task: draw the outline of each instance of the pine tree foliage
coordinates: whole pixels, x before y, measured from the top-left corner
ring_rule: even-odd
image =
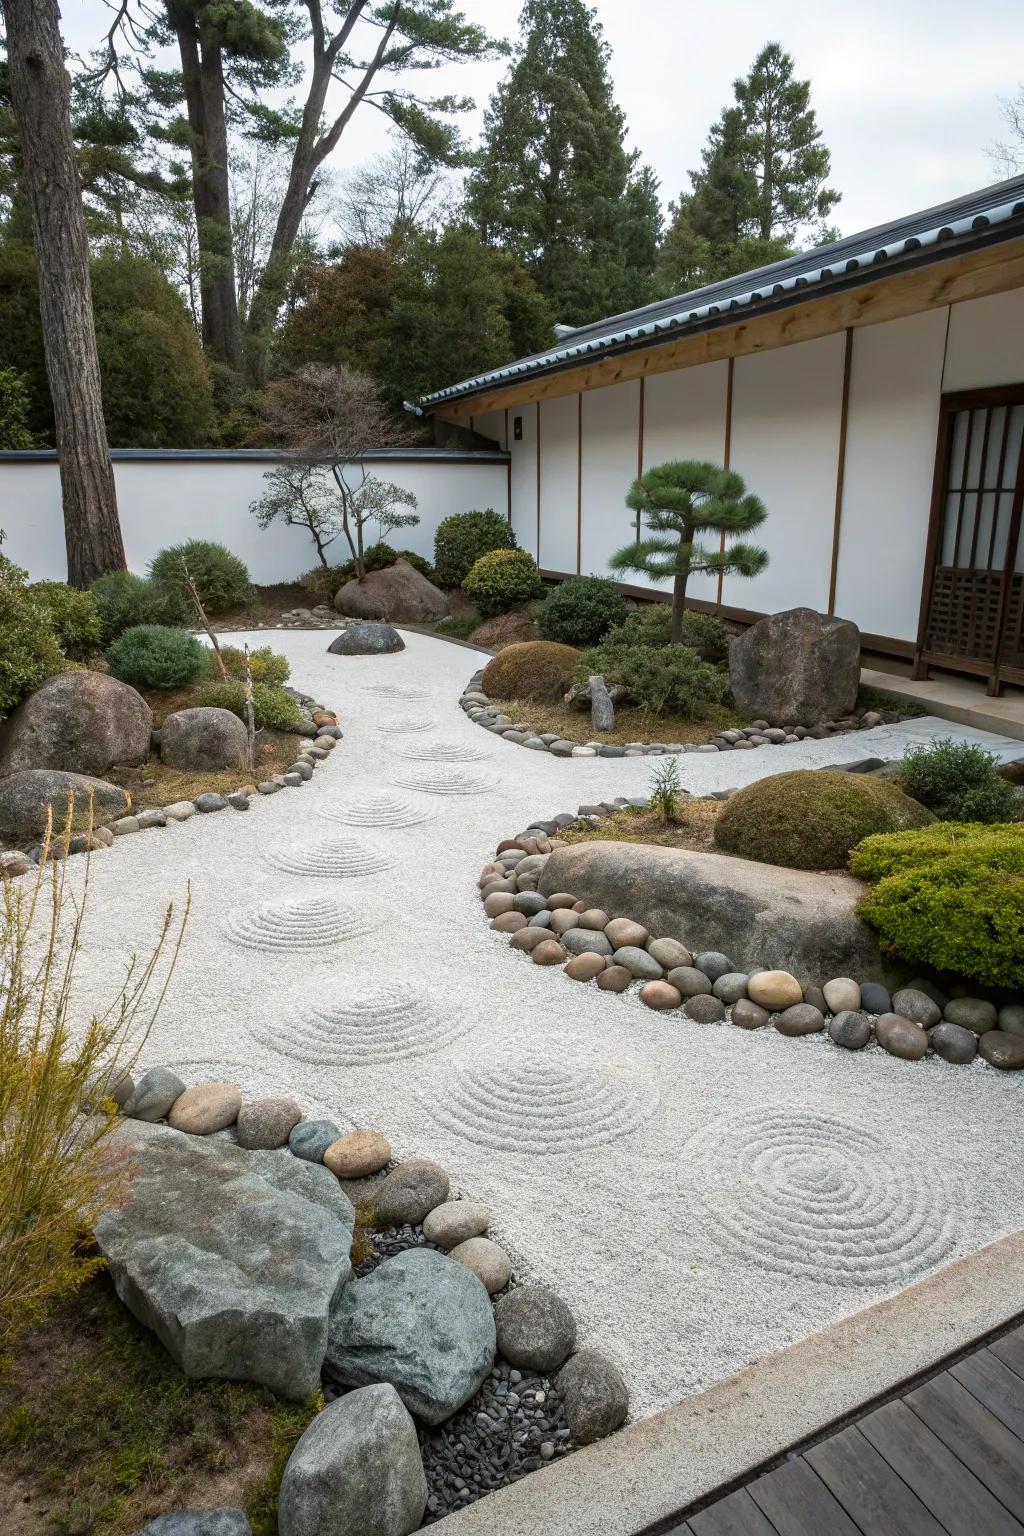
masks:
[[[755,577],[768,565],[767,551],[738,537],[721,548],[698,542],[698,536],[747,534],[762,524],[768,514],[760,498],[746,491],[745,483],[739,474],[706,461],[669,461],[652,467],[632,483],[626,499],[627,505],[645,519],[650,533],[612,555],[611,568],[636,572],[658,581],[673,580],[672,643],[681,641],[687,582],[691,573],[720,573]]]
[[[532,275],[560,322],[577,325],[641,304],[652,296],[651,273],[661,225],[655,178],[625,146],[625,118],[613,98],[609,70],[610,51],[594,11],[581,0],[525,0],[520,20],[522,36],[509,72],[493,96],[485,120],[485,142],[468,185],[467,207],[486,241],[509,250]]]

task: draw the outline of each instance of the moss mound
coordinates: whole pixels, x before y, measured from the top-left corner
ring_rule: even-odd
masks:
[[[867,836],[923,827],[934,819],[929,811],[911,799],[890,781],[841,772],[801,770],[765,778],[736,793],[728,802],[715,827],[715,843],[725,851],[760,862],[804,869],[833,869],[846,867],[851,850]]]
[[[578,653],[574,648],[560,643],[544,641],[528,641],[507,646],[489,662],[483,674],[482,687],[488,697],[529,701],[555,700],[563,697],[571,684]]]
[[[907,960],[987,984],[1017,988],[1024,986],[1024,823],[993,825],[938,823],[924,830],[870,837],[854,851],[850,866],[856,875],[875,883],[858,905],[859,914],[877,930],[882,947]]]

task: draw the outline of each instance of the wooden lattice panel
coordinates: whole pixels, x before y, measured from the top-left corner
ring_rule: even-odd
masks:
[[[926,649],[934,653],[981,661],[992,660],[996,658],[1000,602],[1001,575],[995,572],[955,568],[940,568],[935,572],[929,615]]]
[[[1007,605],[1003,633],[1003,640],[1000,659],[1007,666],[1024,668],[1024,576],[1016,573],[1011,580],[1010,590],[1007,597]]]

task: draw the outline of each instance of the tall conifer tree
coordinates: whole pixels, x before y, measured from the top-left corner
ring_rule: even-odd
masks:
[[[508,249],[532,274],[559,321],[577,325],[645,302],[652,294],[651,275],[661,221],[654,177],[625,146],[625,119],[614,101],[608,71],[610,52],[594,11],[581,0],[525,0],[520,20],[522,36],[508,74],[493,96],[486,118],[484,147],[468,187],[468,207],[485,240]]]

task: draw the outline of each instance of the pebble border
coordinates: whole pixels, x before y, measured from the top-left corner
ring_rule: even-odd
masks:
[[[892,1056],[915,1061],[933,1054],[953,1065],[971,1062],[978,1056],[1000,1070],[1024,1070],[1024,997],[1005,994],[998,1005],[987,996],[947,995],[934,981],[917,977],[891,993],[882,985],[838,976],[804,988],[790,972],[760,968],[743,973],[721,952],[692,952],[675,938],[657,938],[638,921],[592,908],[569,892],[541,896],[537,888],[547,856],[562,844],[557,833],[570,828],[595,827],[625,807],[647,808],[648,797],[620,797],[534,822],[521,833],[498,842],[494,858],[485,865],[477,884],[491,929],[507,935],[510,948],[524,951],[535,964],[564,970],[571,980],[619,993],[639,982],[639,999],[655,1011],[672,1012],[694,1023],[735,1025],[750,1030],[771,1026],[788,1037],[825,1033],[840,1048],[860,1051],[873,1041]],[[725,800],[735,791],[725,790],[698,798]]]
[[[479,1389],[456,1413],[435,1428],[417,1423],[417,1435],[430,1489],[422,1527],[510,1483],[574,1450],[571,1413],[556,1382],[561,1372],[584,1349],[577,1337],[573,1319],[571,1346],[559,1365],[545,1369],[534,1358],[517,1366],[501,1354],[501,1327],[496,1316],[497,1347],[494,1362]],[[242,1149],[256,1152],[283,1151],[335,1174],[354,1206],[363,1204],[351,1185],[399,1172],[406,1164],[393,1161],[388,1138],[375,1131],[343,1132],[331,1123],[299,1118],[282,1141],[280,1131]],[[460,1196],[452,1197],[446,1172],[431,1163],[443,1200],[421,1199],[419,1220],[399,1226],[371,1227],[367,1234],[372,1252],[352,1268],[352,1279],[363,1279],[385,1260],[413,1248],[426,1247],[460,1263],[484,1280],[459,1243],[443,1246],[424,1231],[433,1209],[463,1202]],[[488,1236],[490,1213],[485,1210],[486,1223],[470,1241],[487,1243],[486,1261],[499,1269],[487,1287],[493,1308],[517,1286],[511,1258]],[[225,1138],[239,1146],[234,1127],[245,1110],[283,1103],[288,1096],[272,1095],[244,1102],[238,1089],[239,1108],[228,1122],[222,1113],[209,1131],[179,1130],[179,1134]],[[115,1100],[122,1121],[143,1117],[131,1114],[131,1100],[138,1088],[128,1072],[111,1084],[102,1082],[96,1086]],[[326,1374],[323,1380],[325,1402],[331,1402],[346,1391]],[[628,1413],[624,1386],[620,1418],[611,1425],[612,1408],[602,1432],[614,1432]],[[155,1121],[146,1116],[145,1123],[168,1125],[180,1094]],[[318,1141],[294,1136],[304,1124],[321,1133]],[[342,1172],[327,1161],[345,1143]],[[378,1183],[367,1183],[365,1202],[372,1208]],[[138,1077],[144,1104],[147,1070]],[[176,1076],[173,1067],[160,1067],[154,1072]],[[337,1141],[327,1140],[330,1129],[339,1132]],[[585,1434],[575,1444],[602,1436]],[[203,1081],[192,1089],[215,1086]],[[373,1142],[372,1156],[367,1155],[367,1142]],[[550,1297],[547,1287],[535,1287]],[[593,1403],[583,1411],[594,1414]],[[296,1150],[304,1141],[306,1153]],[[554,1302],[567,1314],[564,1303]]]
[[[530,725],[517,724],[491,704],[482,688],[483,668],[473,674],[458,703],[471,721],[515,744],[563,758],[600,757],[616,758],[745,750],[762,746],[780,746],[806,739],[825,739],[869,729],[881,724],[895,723],[906,717],[894,711],[881,712],[868,710],[812,727],[795,726],[774,727],[764,720],[755,721],[750,727],[726,730],[706,743],[633,743],[614,745],[596,740],[577,742],[550,732],[536,733]]]
[[[225,795],[212,791],[202,793],[192,800],[183,800],[120,818],[108,824],[94,826],[92,835],[80,833],[71,836],[67,849],[68,856],[99,851],[110,847],[118,837],[190,820],[194,814],[211,814],[231,807],[237,811],[248,811],[253,797],[274,795],[284,788],[297,788],[312,778],[314,772],[329,756],[343,736],[336,714],[307,695],[288,689],[303,711],[303,718],[295,728],[295,734],[311,741],[286,771],[258,784],[248,783]],[[42,847],[38,845],[25,852],[20,850],[0,851],[0,879],[17,877],[28,873],[40,863]],[[50,843],[49,857],[57,860],[64,856],[63,840],[56,835]],[[328,723],[314,724],[313,715],[331,716]]]

